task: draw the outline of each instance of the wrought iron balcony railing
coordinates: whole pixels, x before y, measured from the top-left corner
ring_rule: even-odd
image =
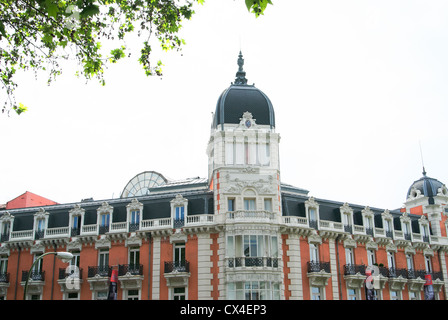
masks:
[[[0,283],[9,283],[10,273],[0,273]]]
[[[358,274],[365,275],[366,267],[365,265],[350,264],[346,264],[345,266],[344,264],[344,275],[354,275]]]
[[[180,260],[182,261],[169,261],[164,263],[164,271],[165,273],[182,272],[189,272],[189,262],[185,260]]]
[[[44,281],[45,279],[45,271],[32,271],[30,276],[30,280],[35,281]],[[27,280],[29,271],[28,270],[26,271],[22,271],[22,281],[26,281]]]
[[[278,266],[278,258],[272,257],[237,257],[233,258],[227,258],[227,265],[229,268],[242,267],[266,267],[277,268]]]
[[[331,272],[330,267],[330,262],[313,261],[309,261],[308,263],[307,261],[307,269],[308,273],[320,272],[325,271],[323,272],[329,273]]]
[[[88,269],[88,278],[94,277],[97,275],[101,277],[109,277],[111,276],[112,268],[111,266],[106,265],[104,266],[89,266]]]
[[[126,264],[122,265],[119,265],[118,268],[118,276],[123,276],[127,274],[134,275],[143,275],[143,265],[139,264]]]

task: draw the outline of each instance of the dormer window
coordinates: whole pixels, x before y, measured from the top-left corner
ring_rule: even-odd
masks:
[[[130,204],[127,205],[128,221],[128,232],[132,232],[136,231],[140,229],[140,224],[142,215],[143,205],[137,199],[133,199]]]
[[[394,234],[393,232],[392,217],[389,210],[387,209],[381,214],[383,223],[383,227],[385,234],[385,236],[389,238],[393,238]]]
[[[48,218],[49,214],[42,207],[34,216],[34,224],[35,240],[40,239],[44,237],[45,235],[45,230],[47,227]]]
[[[350,233],[352,233],[353,230],[352,225],[353,224],[352,221],[353,211],[346,202],[344,205],[340,207],[340,211],[342,216],[342,222],[344,226],[344,231]]]
[[[183,227],[185,223],[185,217],[187,213],[188,200],[184,198],[183,197],[182,195],[178,194],[174,199],[170,201],[171,209],[171,216],[173,220],[173,225],[174,229]]]
[[[108,204],[107,202],[103,202],[102,206],[97,209],[98,221],[97,220],[98,226],[98,230],[99,234],[104,234],[108,232],[109,232],[110,222],[111,224],[111,218],[113,210],[113,207]]]
[[[400,218],[402,227],[403,235],[404,239],[407,240],[411,241],[412,240],[411,231],[410,219],[407,213],[405,212]]]
[[[428,243],[430,242],[430,238],[429,223],[425,216],[423,214],[422,216],[419,220],[420,231],[422,238],[423,242],[427,242]]]
[[[69,211],[70,218],[70,222],[71,236],[76,236],[81,234],[81,231],[83,219],[85,211],[85,209],[82,209],[77,203],[73,209]]]
[[[7,210],[0,218],[0,241],[2,242],[7,241],[9,240],[13,222],[14,220],[14,216],[12,216]]]
[[[362,210],[362,214],[363,218],[365,231],[367,235],[374,236],[374,229],[373,216],[373,212],[368,206],[364,209]]]
[[[305,209],[307,213],[309,225],[312,228],[318,229],[318,224],[319,216],[318,212],[319,208],[319,204],[315,201],[314,197],[310,197],[305,203]]]

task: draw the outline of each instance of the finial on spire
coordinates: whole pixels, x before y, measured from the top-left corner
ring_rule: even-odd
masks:
[[[239,65],[238,71],[236,74],[235,84],[238,85],[245,85],[247,84],[246,73],[243,69],[244,61],[241,51],[239,52],[238,61],[238,67]]]

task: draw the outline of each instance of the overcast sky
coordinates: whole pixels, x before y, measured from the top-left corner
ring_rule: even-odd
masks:
[[[31,72],[22,76],[15,96],[30,109],[21,116],[0,116],[0,136],[2,148],[0,164],[0,203],[5,203],[28,190],[60,203],[75,202],[92,196],[95,200],[118,198],[129,180],[141,171],[154,170],[171,179],[208,176],[206,149],[210,132],[211,116],[219,96],[236,78],[238,51],[243,51],[247,81],[263,91],[272,101],[276,117],[276,130],[280,135],[281,181],[309,190],[314,197],[380,208],[396,209],[402,206],[410,185],[422,176],[421,143],[427,175],[447,183],[448,55],[448,1],[412,1],[276,0],[258,20],[247,11],[243,0],[207,0],[204,6],[196,6],[196,14],[185,24],[181,33],[187,44],[182,51],[159,55],[165,65],[163,78],[146,77],[137,61],[138,53],[106,70],[106,87],[74,76],[76,68],[68,65],[62,76],[48,88],[44,75],[36,80]],[[139,43],[129,40],[128,46],[138,48]]]

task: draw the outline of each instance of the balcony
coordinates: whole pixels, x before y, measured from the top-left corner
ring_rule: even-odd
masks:
[[[234,258],[227,258],[227,265],[229,268],[248,267],[259,267],[278,268],[278,258],[268,257],[236,257]]]
[[[45,284],[45,271],[32,271],[30,275],[30,278],[28,283],[28,287],[27,291],[28,295],[27,299],[32,295],[41,295],[43,291],[43,288]],[[22,275],[21,284],[24,288],[27,278],[28,279],[29,272],[28,270],[26,271],[22,271]]]
[[[88,269],[88,278],[97,277],[110,277],[112,269],[112,267],[107,265],[103,266],[89,266]]]
[[[143,265],[139,264],[126,264],[122,265],[119,265],[118,268],[118,276],[124,276],[128,275],[135,276],[143,275]]]
[[[187,286],[190,275],[190,270],[189,266],[190,266],[189,262],[185,260],[179,261],[168,261],[164,263],[164,276],[167,282],[167,286],[170,287],[183,286]]]
[[[351,264],[348,264],[344,265],[344,278],[346,282],[348,287],[354,289],[358,289],[362,287],[366,278],[366,266],[364,265]]]
[[[328,282],[328,279],[331,277],[330,262],[310,261],[308,262],[307,263],[307,277],[309,278],[311,286],[326,286]]]
[[[9,283],[10,274],[8,273],[0,273],[0,283]]]
[[[124,264],[118,266],[118,279],[120,283],[121,288],[127,290],[137,290],[141,289],[142,283],[144,278],[143,273],[143,265],[139,264]]]
[[[10,277],[10,274],[8,273],[0,273],[0,295],[5,296],[6,296],[7,292],[8,289],[10,285],[9,281]]]
[[[90,285],[90,289],[93,291],[103,291],[108,290],[109,281],[112,271],[112,267],[107,265],[103,266],[89,266],[88,269],[88,278],[87,280]]]
[[[45,281],[45,271],[32,271],[30,277],[30,281]],[[22,271],[22,281],[24,282],[26,281],[28,277],[29,271]]]
[[[398,291],[404,290],[405,283],[406,285],[408,281],[408,269],[390,267],[388,270],[389,272],[389,285],[392,290],[400,290]]]

